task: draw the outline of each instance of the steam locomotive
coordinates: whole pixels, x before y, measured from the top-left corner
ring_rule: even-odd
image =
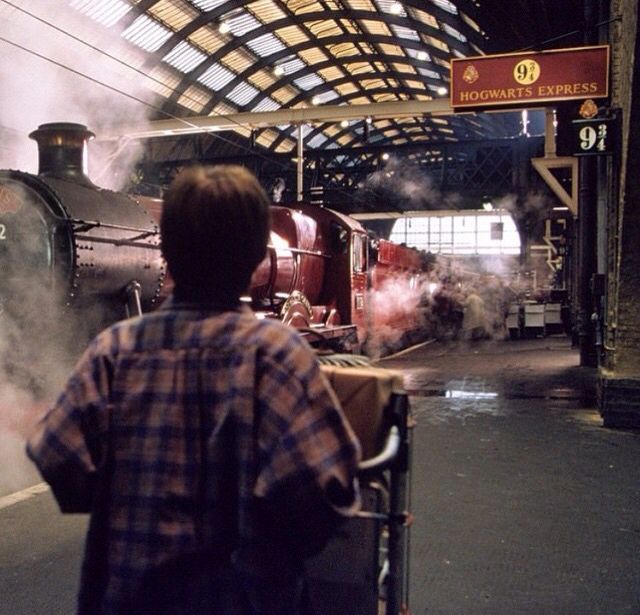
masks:
[[[15,171],[0,171],[0,260],[3,272],[0,277],[0,308],[5,319],[28,323],[26,333],[33,332],[31,322],[47,323],[45,329],[53,327],[70,313],[79,315],[87,334],[81,336],[75,327],[72,338],[86,342],[88,336],[115,320],[155,308],[171,288],[160,251],[159,224],[160,202],[110,191],[95,186],[85,174],[87,141],[94,136],[84,125],[69,123],[43,124],[29,136],[39,144],[39,175]],[[371,330],[388,324],[407,329],[420,326],[414,315],[372,313],[372,294],[391,279],[401,280],[408,290],[416,288],[425,268],[416,250],[381,240],[373,251],[367,231],[354,219],[323,207],[297,203],[290,206],[273,206],[271,239],[267,255],[254,274],[246,300],[261,318],[275,318],[306,331],[312,342],[314,331],[341,348],[357,348],[366,340]],[[51,329],[39,332],[51,336]]]

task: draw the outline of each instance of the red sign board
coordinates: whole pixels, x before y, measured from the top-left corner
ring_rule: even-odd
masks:
[[[470,57],[451,60],[451,105],[455,108],[470,108],[527,106],[565,100],[608,97],[609,76],[609,45],[525,53]]]

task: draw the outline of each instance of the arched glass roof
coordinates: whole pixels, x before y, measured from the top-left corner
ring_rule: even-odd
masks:
[[[71,0],[70,7],[101,27],[118,32],[124,42],[143,57],[138,68],[150,77],[163,102],[157,120],[169,112],[174,118],[302,108],[317,105],[358,105],[398,101],[429,101],[448,96],[450,59],[482,54],[491,47],[483,22],[494,23],[499,2],[456,0],[237,0]],[[315,123],[307,137],[308,148],[354,147],[364,143],[395,144],[513,136],[514,125],[502,115],[429,117],[375,120],[365,127],[363,122]],[[296,147],[295,128],[289,125],[262,129],[252,136],[255,142],[274,152],[289,152]],[[235,130],[246,137],[249,130],[239,125]],[[533,0],[525,4],[543,7],[543,0]]]

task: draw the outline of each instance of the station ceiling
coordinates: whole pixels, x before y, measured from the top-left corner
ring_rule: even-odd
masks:
[[[60,2],[59,13],[70,13],[83,24],[69,33],[98,51],[107,34],[118,36],[119,46],[107,49],[110,56],[136,71],[154,96],[147,119],[181,121],[187,125],[191,118],[314,108],[436,101],[448,98],[450,59],[493,53],[569,47],[580,44],[585,0],[188,0],[67,0]],[[514,137],[521,131],[519,113],[506,112],[486,114],[420,114],[395,118],[370,116],[342,121],[324,119],[307,126],[304,148],[311,150],[410,145]],[[239,122],[221,135],[210,140],[210,146],[223,153],[250,145],[266,153],[295,153],[298,134],[291,123],[255,129]],[[40,3],[0,0],[0,6],[27,13]],[[179,156],[180,140],[166,139],[167,147]]]

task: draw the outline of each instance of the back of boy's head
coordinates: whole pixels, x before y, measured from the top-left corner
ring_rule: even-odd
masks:
[[[179,174],[169,188],[164,198],[161,222],[162,251],[175,284],[176,298],[188,300],[211,300],[225,303],[234,302],[247,290],[253,271],[265,256],[270,224],[269,199],[254,175],[243,167],[231,165],[192,167]]]

